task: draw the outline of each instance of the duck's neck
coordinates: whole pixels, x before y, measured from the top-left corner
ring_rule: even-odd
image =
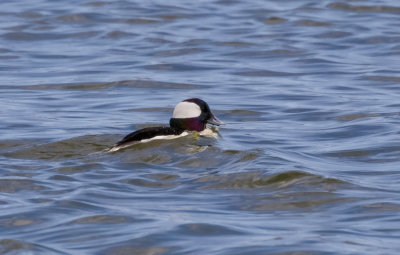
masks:
[[[170,127],[176,130],[180,130],[184,131],[185,130],[196,131],[200,132],[204,130],[206,126],[205,124],[201,122],[199,117],[194,117],[196,118],[184,118],[186,119],[172,118],[170,120]]]

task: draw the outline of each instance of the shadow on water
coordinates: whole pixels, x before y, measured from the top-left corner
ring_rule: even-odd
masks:
[[[33,253],[38,254],[64,254],[64,255],[68,254],[45,246],[33,243],[12,239],[1,239],[0,242],[0,253],[3,254],[25,254],[25,253],[29,254]]]
[[[111,145],[115,140],[116,136],[112,135],[88,135],[86,136],[77,137],[61,141],[38,145],[34,145],[28,148],[18,149],[12,152],[4,153],[4,156],[25,159],[50,160],[58,160],[74,158],[79,158],[86,157],[92,153],[100,152],[106,148],[105,146],[107,143]]]

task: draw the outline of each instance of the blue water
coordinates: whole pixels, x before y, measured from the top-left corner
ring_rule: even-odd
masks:
[[[0,254],[230,254],[397,254],[400,249],[400,127],[400,75],[400,2],[392,0],[350,1],[246,1],[242,0],[198,1],[97,1],[3,0],[0,6]],[[220,139],[190,136],[172,140],[162,140],[136,145],[114,153],[103,152],[128,133],[143,127],[167,124],[175,104],[189,97],[200,97],[208,103],[217,117],[228,124],[219,129]]]

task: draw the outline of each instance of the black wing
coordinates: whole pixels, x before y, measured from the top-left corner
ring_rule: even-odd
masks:
[[[119,146],[124,144],[127,143],[144,140],[144,139],[148,139],[152,138],[156,136],[173,135],[178,135],[182,133],[184,131],[179,131],[175,129],[168,127],[150,127],[142,129],[141,129],[131,133],[126,136],[120,141],[115,146]]]

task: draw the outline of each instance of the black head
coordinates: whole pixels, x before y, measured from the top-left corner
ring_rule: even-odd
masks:
[[[207,123],[215,125],[220,125],[225,124],[218,120],[212,113],[207,103],[199,98],[191,98],[183,101],[176,106],[174,110],[172,118],[170,120],[170,125],[172,128],[179,129],[197,131],[201,131],[205,129]]]

